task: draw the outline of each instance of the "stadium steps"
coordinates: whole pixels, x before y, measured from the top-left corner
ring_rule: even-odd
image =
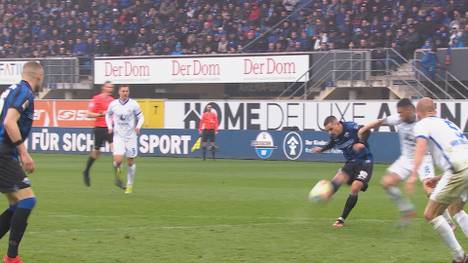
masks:
[[[400,84],[402,85],[391,85],[387,88],[398,98],[411,98],[420,97],[420,95],[418,91],[416,91],[414,86],[410,86],[405,84]]]
[[[327,97],[331,95],[337,88],[338,87],[326,87],[313,99],[318,100],[323,100],[327,99]]]

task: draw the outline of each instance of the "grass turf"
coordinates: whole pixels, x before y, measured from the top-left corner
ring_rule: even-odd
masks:
[[[76,155],[35,155],[37,170],[31,177],[38,201],[20,250],[23,259],[28,263],[87,262],[260,262],[450,262],[450,253],[435,232],[420,218],[426,200],[420,187],[413,199],[418,207],[418,218],[406,229],[397,229],[393,226],[398,216],[397,210],[377,183],[386,166],[376,165],[372,182],[368,192],[360,194],[358,204],[352,212],[345,228],[337,230],[330,228],[333,221],[341,213],[349,188],[343,187],[327,205],[314,204],[307,201],[306,197],[313,184],[323,178],[331,178],[340,164],[328,163],[219,160],[203,162],[195,159],[152,158],[146,157],[137,159],[137,173],[133,195],[126,195],[113,185],[113,180],[110,157],[104,157],[97,161],[92,170],[92,185],[89,189],[82,184],[81,172],[87,157]],[[467,245],[466,239],[458,229],[457,234],[463,245]],[[7,244],[5,237],[0,244],[4,254]]]

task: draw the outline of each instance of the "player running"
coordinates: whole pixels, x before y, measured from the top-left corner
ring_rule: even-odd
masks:
[[[9,208],[4,211],[0,216],[0,239],[10,230],[10,233],[7,255],[3,259],[3,263],[22,263],[21,259],[18,255],[18,249],[21,241],[26,229],[29,216],[36,203],[36,198],[34,194],[29,180],[25,173],[32,173],[35,169],[35,164],[28,152],[25,146],[24,142],[29,135],[33,120],[34,114],[34,92],[38,92],[41,87],[44,76],[44,72],[42,66],[36,62],[27,62],[23,67],[22,76],[23,80],[17,84],[11,86],[4,91],[0,97],[0,191],[5,194],[9,204]]]
[[[435,105],[432,99],[428,98],[423,98],[418,103],[416,107],[416,112],[420,121],[415,125],[414,130],[416,138],[416,143],[414,155],[414,165],[411,174],[406,183],[407,193],[412,194],[414,190],[414,185],[417,179],[418,170],[423,162],[424,156],[428,148],[431,153],[433,159],[437,165],[444,173],[431,194],[424,213],[424,217],[433,227],[435,231],[439,233],[442,239],[452,252],[453,262],[468,262],[468,258],[455,236],[449,224],[442,215],[450,204],[463,204],[463,202],[459,202],[461,196],[467,193],[468,185],[468,140],[463,133],[460,128],[450,121],[436,117],[436,112]],[[462,206],[458,207],[461,211]]]
[[[89,105],[88,113],[87,114],[88,118],[95,118],[93,133],[94,133],[94,145],[86,164],[85,170],[83,172],[83,176],[84,182],[86,186],[90,186],[90,175],[89,173],[91,168],[94,163],[98,158],[100,154],[100,149],[106,141],[110,144],[112,150],[112,135],[108,133],[108,130],[106,125],[105,116],[107,109],[109,105],[114,99],[112,95],[114,88],[112,82],[106,81],[101,89],[101,93],[93,97]]]
[[[114,162],[113,162],[116,179],[116,184],[125,189],[125,194],[132,194],[136,168],[135,159],[138,153],[137,140],[137,134],[139,134],[144,121],[144,117],[141,111],[139,104],[134,100],[129,98],[129,88],[126,84],[119,87],[119,99],[113,101],[109,106],[106,116],[106,122],[109,134],[114,134],[113,137],[114,145],[113,154]],[[127,184],[124,188],[121,179],[121,166],[124,155],[127,157]]]
[[[358,200],[358,192],[367,190],[368,184],[371,179],[373,167],[373,157],[369,149],[367,142],[367,137],[360,141],[358,137],[358,132],[361,126],[353,122],[339,122],[335,116],[330,116],[325,119],[324,124],[325,128],[330,135],[330,141],[325,147],[314,147],[313,150],[317,154],[333,148],[341,149],[346,160],[345,165],[338,172],[332,180],[333,191],[330,196],[334,194],[344,182],[351,186],[351,190],[347,200],[343,211],[341,215],[332,226],[335,228],[342,228],[346,219],[351,211],[355,206]]]
[[[394,125],[397,129],[400,141],[401,155],[388,169],[386,175],[382,177],[381,184],[387,193],[391,200],[393,200],[399,209],[401,217],[398,226],[406,226],[416,214],[415,207],[410,200],[404,197],[398,186],[400,182],[405,180],[410,176],[413,166],[414,149],[416,142],[414,135],[413,129],[416,123],[416,117],[415,108],[410,99],[404,98],[397,103],[397,109],[398,115],[392,115],[385,118],[376,120],[369,123],[359,130],[358,136],[360,136],[371,129],[380,127],[382,125]],[[430,155],[426,154],[418,171],[419,179],[423,184],[425,192],[429,196],[433,189],[428,183],[435,175],[432,159]],[[453,224],[447,211],[443,214],[452,226]]]

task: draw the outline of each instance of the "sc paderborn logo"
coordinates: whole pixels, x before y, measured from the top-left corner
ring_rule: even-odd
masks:
[[[266,132],[262,132],[257,135],[256,140],[255,140],[251,142],[251,146],[254,147],[256,153],[259,158],[264,159],[269,159],[271,156],[274,150],[278,147],[274,145],[274,141],[273,138],[270,133]]]
[[[297,160],[302,154],[303,148],[303,144],[301,136],[296,132],[290,132],[285,135],[283,142],[283,151],[286,157],[290,160]]]

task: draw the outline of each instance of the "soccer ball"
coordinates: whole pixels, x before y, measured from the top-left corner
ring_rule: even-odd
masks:
[[[328,201],[330,197],[333,190],[333,189],[332,185],[330,181],[325,179],[322,179],[313,187],[309,193],[308,199],[311,201],[316,202],[324,202]]]

